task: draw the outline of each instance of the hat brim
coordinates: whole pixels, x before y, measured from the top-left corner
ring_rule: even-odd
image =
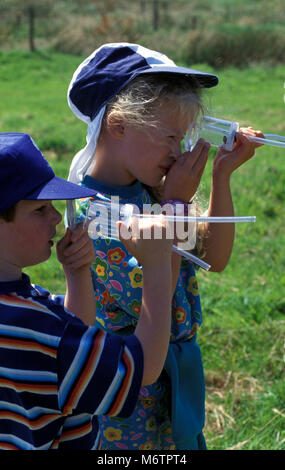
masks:
[[[79,199],[94,196],[96,193],[96,191],[88,188],[83,187],[77,184],[72,183],[61,178],[55,176],[44,184],[39,186],[30,193],[21,199],[28,200],[62,200]]]
[[[218,84],[219,80],[217,76],[213,74],[206,73],[193,69],[183,67],[175,66],[160,65],[156,65],[148,69],[139,71],[138,75],[144,74],[163,73],[180,74],[186,77],[194,77],[199,83],[202,87],[209,88],[216,86]]]

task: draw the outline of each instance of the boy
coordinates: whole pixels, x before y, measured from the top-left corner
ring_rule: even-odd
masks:
[[[58,243],[57,252],[66,276],[67,290],[64,309],[59,297],[53,296],[42,287],[30,283],[30,278],[21,271],[24,267],[40,263],[49,258],[57,225],[61,220],[61,216],[52,205],[51,199],[72,199],[92,196],[95,192],[56,177],[53,171],[29,135],[18,133],[0,134],[0,356],[0,449],[37,450],[55,449],[66,450],[79,450],[98,449],[100,444],[96,415],[103,414],[121,417],[129,416],[133,411],[141,385],[154,382],[160,374],[166,356],[170,331],[171,281],[170,262],[172,241],[165,238],[161,240],[148,240],[143,237],[144,229],[149,230],[150,221],[139,227],[139,238],[124,241],[126,248],[134,254],[144,267],[143,299],[140,318],[134,334],[126,338],[110,335],[88,324],[94,322],[96,311],[90,269],[94,255],[92,244],[82,226],[77,226],[72,234],[68,229],[64,238]],[[86,310],[85,324],[76,317],[79,308]],[[166,236],[165,222],[161,219],[160,223]]]

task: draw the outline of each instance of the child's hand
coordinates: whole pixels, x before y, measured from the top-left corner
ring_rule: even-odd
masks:
[[[186,202],[190,201],[196,192],[206,165],[210,144],[203,139],[199,139],[193,150],[184,153],[180,156],[177,159],[170,169],[165,179],[163,190],[163,200],[176,199]]]
[[[83,223],[77,225],[73,231],[68,228],[64,237],[57,243],[57,255],[59,260],[62,264],[66,279],[66,292],[64,304],[66,309],[79,317],[86,325],[93,325],[96,317],[96,303],[94,293],[90,268],[94,260],[95,255],[92,241],[89,237],[87,229],[83,229]]]
[[[236,133],[236,143],[232,151],[227,151],[223,148],[219,149],[216,155],[213,166],[213,175],[218,177],[223,176],[229,177],[236,169],[251,158],[254,154],[256,148],[262,145],[257,143],[252,142],[247,136],[265,137],[264,136],[261,131],[256,131],[251,127],[246,128],[240,128],[240,131]]]
[[[140,218],[132,218],[129,230],[123,222],[118,222],[119,236],[126,249],[137,259],[142,266],[155,266],[162,262],[162,259],[170,258],[172,250],[173,238],[173,228],[167,222],[164,216],[156,216],[158,217]]]
[[[60,262],[62,263],[65,273],[74,273],[84,269],[89,269],[94,261],[95,254],[92,240],[89,238],[88,231],[83,228],[83,222],[75,226],[73,233],[68,227],[65,235],[57,244],[57,255]]]

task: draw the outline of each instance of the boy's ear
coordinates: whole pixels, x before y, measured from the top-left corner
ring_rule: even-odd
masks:
[[[122,139],[125,133],[125,125],[122,119],[119,118],[112,113],[107,117],[106,127],[111,136],[117,139]]]

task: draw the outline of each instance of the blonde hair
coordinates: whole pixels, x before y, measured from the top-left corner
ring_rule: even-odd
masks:
[[[195,121],[200,112],[204,111],[200,93],[200,88],[199,84],[194,78],[181,76],[174,74],[148,74],[137,77],[132,81],[110,100],[106,106],[105,119],[111,114],[132,126],[138,127],[157,126],[155,117],[162,106],[171,105],[172,111],[177,111],[182,118]]]

